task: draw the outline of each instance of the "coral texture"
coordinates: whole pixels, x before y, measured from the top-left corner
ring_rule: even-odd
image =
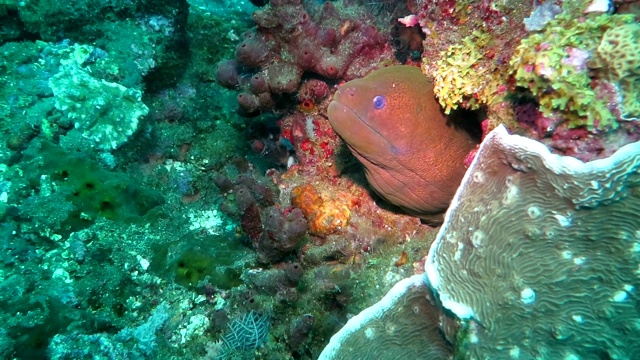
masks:
[[[592,358],[594,354],[610,358],[638,358],[640,354],[640,338],[636,329],[640,306],[636,294],[640,281],[637,270],[640,265],[639,246],[640,223],[636,220],[640,209],[640,143],[626,145],[609,158],[584,163],[571,157],[555,155],[539,142],[508,133],[501,125],[487,136],[453,201],[444,224],[430,250],[426,263],[426,273],[443,306],[465,321],[465,328],[459,336],[458,351],[471,358]]]
[[[619,104],[612,102],[595,87],[598,83],[594,82],[589,72],[588,60],[596,55],[596,49],[604,34],[609,30],[633,21],[633,17],[628,15],[610,15],[606,14],[591,16],[579,22],[571,13],[565,12],[549,22],[543,32],[530,35],[522,40],[510,62],[512,73],[518,85],[531,91],[539,103],[541,112],[548,117],[556,113],[560,114],[571,127],[584,126],[601,130],[618,127],[617,116]]]
[[[606,31],[597,49],[597,54],[606,65],[610,80],[617,85],[623,98],[621,104],[621,116],[625,119],[632,120],[630,119],[639,120],[640,114],[640,24],[636,23],[632,23],[613,27]]]
[[[333,198],[326,196],[322,196],[312,184],[305,184],[292,189],[291,198],[292,205],[300,209],[309,223],[309,232],[314,235],[321,236],[325,236],[343,229],[347,226],[351,215],[350,207],[345,199]]]
[[[229,325],[229,332],[221,338],[228,349],[239,349],[244,350],[251,349],[255,349],[262,345],[268,336],[270,325],[269,318],[265,315],[250,311],[242,316],[241,318],[233,320]]]
[[[501,90],[499,85],[503,85],[508,75],[504,65],[512,55],[515,47],[525,32],[523,21],[525,14],[530,13],[530,3],[457,0],[417,0],[416,5],[416,16],[422,29],[426,36],[423,42],[422,67],[425,74],[433,79],[436,94],[447,112],[458,107],[475,109],[481,106],[487,106],[489,117],[504,117],[499,106],[505,95],[504,86]]]
[[[254,247],[258,253],[259,260],[264,263],[274,263],[282,259],[287,255],[293,253],[299,246],[304,239],[308,228],[308,224],[300,210],[295,208],[286,213],[276,206],[273,206],[266,209],[263,220],[263,225],[264,231],[261,237],[253,241]]]
[[[393,61],[392,49],[387,43],[386,35],[365,20],[367,16],[364,12],[343,9],[331,2],[325,2],[322,7],[309,3],[304,4],[299,0],[285,0],[272,2],[252,15],[257,28],[243,35],[243,41],[236,46],[235,59],[219,63],[216,75],[219,83],[229,88],[239,88],[242,96],[237,99],[240,109],[245,113],[253,113],[260,109],[270,109],[285,94],[293,94],[300,88],[302,77],[310,75],[330,79],[351,79],[363,76],[384,61]]]
[[[410,359],[415,358],[441,360],[450,359],[453,353],[451,346],[444,337],[438,326],[439,320],[439,311],[435,304],[433,295],[427,285],[423,275],[415,275],[399,282],[392,288],[386,296],[377,303],[351,318],[343,328],[331,338],[330,342],[320,355],[319,360],[346,359]]]

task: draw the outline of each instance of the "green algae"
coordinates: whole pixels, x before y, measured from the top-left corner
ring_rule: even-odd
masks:
[[[123,173],[105,170],[98,163],[82,154],[67,153],[61,148],[51,143],[43,142],[31,159],[27,161],[23,169],[36,193],[43,201],[51,203],[54,198],[65,199],[54,213],[48,209],[31,206],[25,215],[35,217],[49,217],[56,213],[65,212],[60,227],[66,231],[75,231],[87,227],[99,218],[103,218],[119,222],[132,223],[145,220],[146,215],[156,216],[160,213],[151,212],[164,202],[162,196],[157,192],[139,185]]]

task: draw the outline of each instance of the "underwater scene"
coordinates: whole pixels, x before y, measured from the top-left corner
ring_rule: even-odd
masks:
[[[152,359],[379,360],[455,359],[640,360],[640,0],[0,0],[0,360]]]

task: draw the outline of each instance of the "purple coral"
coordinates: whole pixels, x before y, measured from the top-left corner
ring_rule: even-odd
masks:
[[[237,45],[235,51],[237,61],[241,64],[248,67],[259,67],[265,64],[270,60],[266,42],[258,35],[252,33],[248,33],[244,41]]]
[[[221,62],[217,65],[216,72],[216,78],[219,84],[227,88],[235,88],[238,84],[238,64],[236,60],[226,60]]]
[[[374,26],[369,24],[361,15],[337,9],[331,2],[326,2],[322,7],[309,3],[302,4],[301,0],[276,0],[254,13],[253,18],[257,28],[244,34],[243,41],[236,46],[235,59],[221,62],[218,66],[216,76],[219,84],[228,88],[240,88],[242,96],[237,97],[241,113],[250,114],[275,107],[280,94],[296,94],[303,78],[320,76],[329,79],[339,79],[348,80],[362,76],[374,69],[382,62],[393,60],[393,52],[387,41],[388,34],[382,33]],[[248,77],[251,81],[242,81]]]

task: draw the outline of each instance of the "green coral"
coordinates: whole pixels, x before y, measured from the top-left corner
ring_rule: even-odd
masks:
[[[622,118],[630,120],[640,118],[640,24],[636,23],[632,23],[613,27],[606,31],[600,44],[597,49],[598,59],[604,63],[606,67],[606,72],[608,80],[618,85],[622,98]]]
[[[591,85],[592,81],[587,67],[579,65],[572,61],[570,52],[574,51],[593,56],[600,41],[607,30],[634,21],[634,16],[624,15],[592,14],[578,19],[569,12],[564,12],[548,23],[543,32],[533,34],[522,40],[510,62],[510,70],[516,81],[516,85],[529,89],[537,98],[542,113],[547,116],[560,112],[573,127],[586,125],[589,129],[610,127],[614,128],[618,126],[615,116],[609,108],[606,99],[599,98]]]

